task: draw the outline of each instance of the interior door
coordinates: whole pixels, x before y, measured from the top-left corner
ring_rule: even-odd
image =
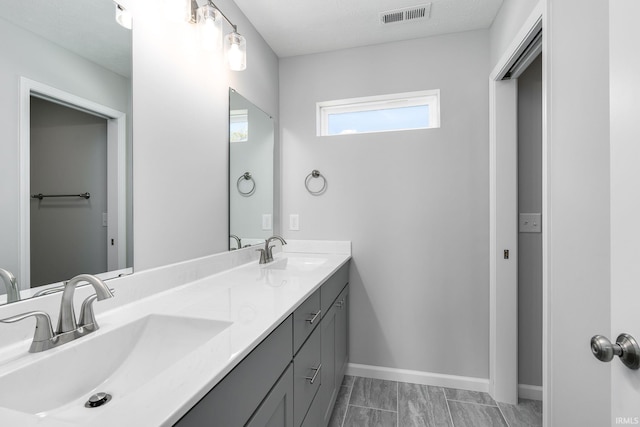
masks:
[[[640,55],[637,50],[640,45],[640,29],[637,24],[637,18],[640,14],[640,3],[636,0],[617,0],[609,2],[610,46],[610,113],[611,147],[611,295],[612,329],[610,338],[613,342],[620,333],[627,333],[640,340],[640,221],[638,217],[640,210],[640,126],[638,128],[640,91]],[[630,370],[615,357],[611,363],[612,379],[611,425],[640,425],[640,370]]]
[[[41,199],[31,198],[30,223],[30,245],[31,287],[66,280],[80,273],[96,274],[107,271],[107,228],[103,218],[107,210],[107,121],[103,118],[37,97],[31,97],[30,136],[30,194],[44,194]],[[77,196],[89,192],[87,198]]]

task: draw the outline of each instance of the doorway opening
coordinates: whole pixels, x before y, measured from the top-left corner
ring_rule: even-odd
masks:
[[[21,78],[20,139],[21,176],[20,183],[20,224],[21,290],[65,280],[82,273],[107,273],[98,275],[103,279],[114,277],[127,268],[126,208],[126,114],[119,111],[29,79]],[[86,128],[97,127],[102,129],[100,148],[87,150],[86,137]],[[83,261],[71,269],[68,258],[77,256]],[[92,232],[85,228],[77,230],[82,222],[91,223]],[[56,252],[65,253],[64,262],[51,255]],[[93,211],[93,216],[82,219],[77,214]],[[36,239],[48,235],[46,244]],[[39,264],[32,269],[32,259]],[[86,233],[101,236],[89,238]],[[87,240],[94,242],[90,247],[86,245]],[[55,182],[58,187],[47,188]],[[63,119],[69,122],[62,127]],[[74,255],[74,246],[79,247]],[[99,186],[92,181],[100,181]]]
[[[107,221],[108,217],[107,196],[107,122],[105,118],[33,96],[30,101],[30,192],[31,196],[30,217],[30,287],[34,287],[66,280],[80,273],[96,274],[107,271]]]
[[[544,315],[543,276],[543,245],[547,230],[544,223],[543,172],[544,123],[542,119],[544,108],[542,69],[543,57],[542,6],[538,5],[526,21],[490,76],[490,322],[490,393],[495,400],[516,405],[519,397],[537,400],[543,399],[544,342],[545,326],[541,324]],[[519,91],[529,92],[528,101],[519,106]],[[537,66],[540,74],[529,76]],[[535,109],[535,121],[532,113]]]
[[[518,89],[518,163],[517,167],[518,175],[518,278],[518,396],[524,398],[542,400],[542,268],[543,263],[542,216],[542,58],[539,54],[534,61],[524,70],[517,80]]]

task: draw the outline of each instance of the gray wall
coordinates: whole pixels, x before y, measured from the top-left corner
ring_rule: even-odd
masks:
[[[519,233],[518,250],[519,255],[518,262],[518,382],[521,384],[542,386],[542,233]],[[540,55],[518,79],[518,208],[520,213],[542,213],[542,59]]]
[[[231,86],[265,112],[277,118],[278,102],[278,58],[231,0],[215,2],[247,39],[247,71],[231,72],[223,61],[222,51],[212,55],[201,50],[195,26],[184,22],[176,23],[167,21],[161,8],[157,8],[153,0],[132,2],[135,19],[133,35],[133,108],[135,120],[134,133],[134,246],[136,271],[228,250],[228,90]]]
[[[31,97],[31,141],[30,145],[31,175],[31,194],[77,194],[87,192],[91,195],[90,199],[74,198],[46,198],[42,200],[31,199],[31,287],[62,281],[81,273],[97,274],[107,271],[107,227],[103,227],[103,213],[107,213],[107,120],[90,114],[37,98]]]
[[[488,264],[488,92],[489,44],[488,31],[477,31],[284,59],[280,63],[280,100],[282,159],[282,230],[287,238],[352,240],[354,258],[351,270],[351,293],[350,346],[352,363],[473,377],[488,378],[489,308]],[[428,89],[441,89],[441,129],[324,137],[316,137],[315,102],[336,99]],[[327,192],[318,198],[306,193],[304,179],[314,169],[319,169],[328,180]],[[289,214],[300,214],[300,232],[288,231]]]
[[[542,0],[503,0],[503,3],[490,29],[490,40],[491,44],[490,51],[490,63],[492,67],[497,63],[511,43],[524,22]]]
[[[2,132],[0,142],[0,158],[2,162],[0,169],[0,200],[4,201],[0,214],[0,266],[13,272],[21,285],[20,268],[20,213],[19,184],[20,180],[19,153],[19,92],[21,76],[34,80],[123,112],[130,112],[130,80],[107,70],[44,39],[0,19],[0,40],[12,42],[0,43],[0,126]]]

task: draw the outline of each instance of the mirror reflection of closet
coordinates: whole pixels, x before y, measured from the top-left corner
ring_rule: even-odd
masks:
[[[264,243],[264,240],[274,234],[273,224],[274,202],[274,124],[272,118],[234,90],[230,88],[229,95],[229,208],[229,232],[230,236],[229,249],[233,250],[255,244]]]
[[[107,212],[107,149],[107,123],[106,119],[31,96],[30,181],[31,195],[41,195],[42,199],[33,198],[30,211],[31,265],[31,287],[67,280],[80,271],[85,271],[93,274],[107,271],[107,228],[92,226],[101,223],[102,214]]]
[[[30,283],[32,288],[66,280],[80,273],[96,274],[126,268],[126,264],[119,265],[117,258],[117,250],[108,250],[117,244],[118,237],[117,223],[108,223],[109,212],[117,202],[117,188],[108,185],[108,174],[117,174],[117,166],[108,161],[108,119],[100,116],[36,97],[31,95],[30,100],[30,225]],[[108,191],[113,193],[110,201]],[[108,239],[113,239],[112,245]]]

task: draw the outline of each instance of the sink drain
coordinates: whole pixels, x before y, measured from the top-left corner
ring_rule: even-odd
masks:
[[[90,408],[100,407],[101,406],[109,402],[112,398],[111,394],[101,392],[95,394],[91,396],[87,402],[85,403],[85,407]]]

